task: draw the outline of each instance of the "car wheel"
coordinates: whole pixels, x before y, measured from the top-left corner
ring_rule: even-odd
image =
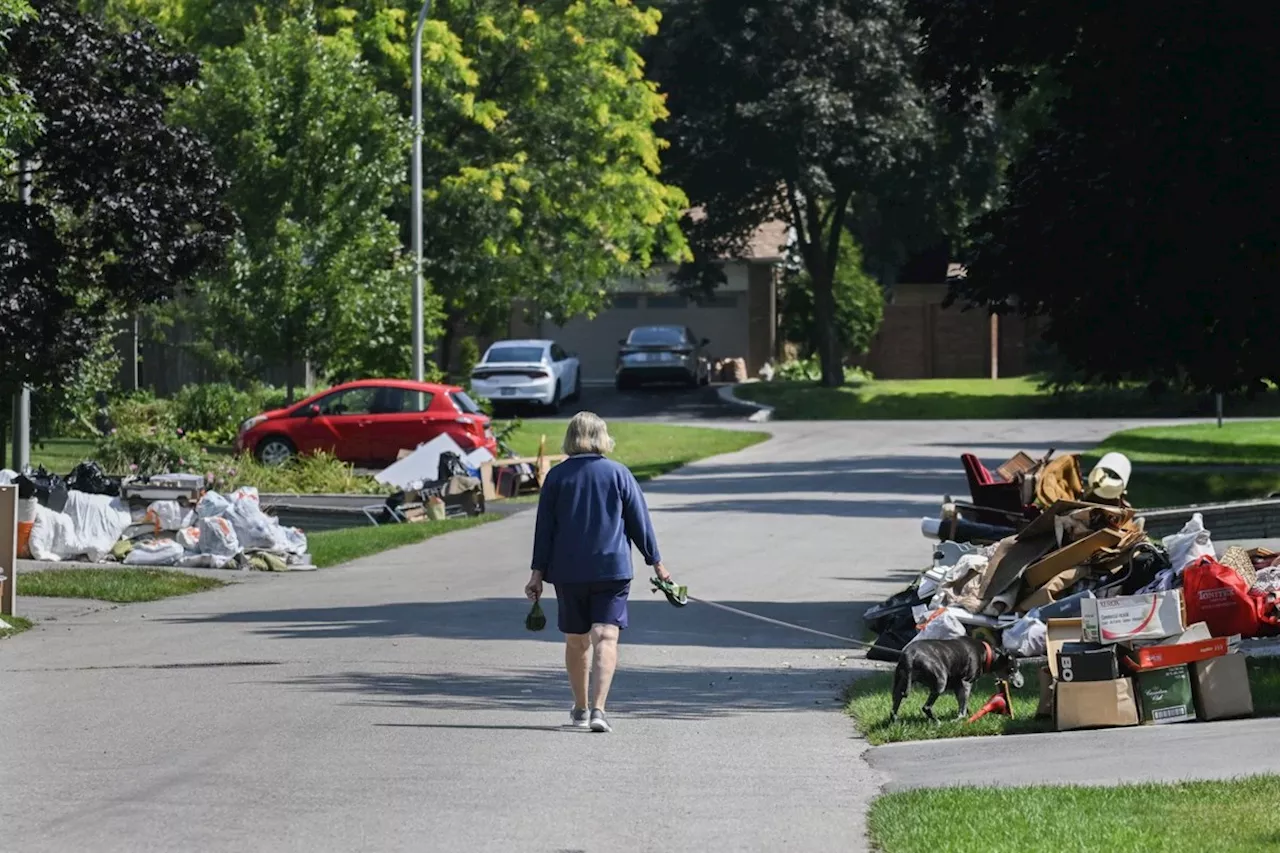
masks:
[[[552,414],[557,414],[560,409],[562,389],[560,383],[557,381],[551,402],[547,405],[548,411]]]
[[[281,436],[271,436],[259,443],[255,455],[259,462],[271,466],[282,465],[296,454],[296,449],[292,442]]]
[[[695,371],[689,375],[685,382],[686,387],[693,388],[699,387],[701,383],[700,377],[698,372],[695,368]]]

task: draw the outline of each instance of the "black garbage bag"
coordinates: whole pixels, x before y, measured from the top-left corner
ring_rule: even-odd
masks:
[[[882,632],[877,636],[874,647],[868,650],[866,659],[876,661],[896,662],[900,657],[899,653],[915,636],[917,631],[914,625],[909,623],[905,626],[899,625]]]
[[[42,466],[35,470],[27,469],[16,480],[19,490],[19,499],[34,498],[42,505],[56,512],[62,512],[66,505],[68,488],[66,482],[58,475],[49,472]]]
[[[1154,581],[1160,572],[1173,567],[1166,550],[1160,545],[1153,542],[1143,542],[1135,546],[1131,551],[1124,576],[1120,586],[1122,595],[1131,595]]]
[[[112,497],[119,496],[121,491],[121,478],[110,477],[97,462],[86,461],[78,464],[67,478],[66,484],[69,489],[89,494],[107,495]]]
[[[469,476],[469,473],[462,459],[456,452],[443,452],[439,459],[437,481],[441,482],[446,481],[456,476]]]
[[[891,596],[881,603],[868,608],[863,615],[863,620],[868,629],[875,632],[884,631],[892,624],[905,618],[909,623],[913,623],[911,612],[914,607],[927,602],[919,597],[917,585],[913,584],[904,590]]]

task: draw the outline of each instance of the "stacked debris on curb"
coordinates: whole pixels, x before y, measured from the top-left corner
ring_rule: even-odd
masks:
[[[305,534],[297,528],[287,528],[261,509],[257,489],[244,486],[226,497],[204,488],[204,480],[197,475],[173,474],[144,478],[112,478],[93,462],[81,463],[66,479],[41,469],[19,473],[0,471],[0,482],[12,482],[19,487],[19,556],[45,561],[112,562],[135,566],[287,571],[313,568]]]
[[[970,453],[961,458],[971,487],[969,503],[945,498],[939,517],[922,519],[922,534],[935,542],[932,563],[909,587],[866,612],[865,623],[878,635],[871,659],[897,660],[894,650],[921,639],[974,637],[1023,658],[1048,658],[1041,672],[1041,713],[1053,715],[1059,729],[1162,723],[1249,715],[1253,712],[1243,657],[1237,654],[1241,638],[1280,635],[1280,555],[1259,549],[1230,548],[1218,556],[1199,512],[1177,533],[1154,542],[1125,496],[1132,465],[1122,454],[1107,454],[1084,479],[1076,455],[1053,458],[1052,452],[1038,461],[1020,453],[992,473]]]

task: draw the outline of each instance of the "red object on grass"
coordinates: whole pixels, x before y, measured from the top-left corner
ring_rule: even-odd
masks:
[[[989,713],[993,713],[1013,717],[1011,699],[1007,682],[1001,682],[999,691],[990,698],[984,707],[967,719],[967,723],[973,723]]]

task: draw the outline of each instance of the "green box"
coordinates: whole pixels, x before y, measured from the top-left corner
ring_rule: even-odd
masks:
[[[1172,667],[1141,672],[1134,676],[1137,684],[1142,725],[1156,725],[1197,720],[1193,697],[1191,677],[1188,666],[1184,664]]]

